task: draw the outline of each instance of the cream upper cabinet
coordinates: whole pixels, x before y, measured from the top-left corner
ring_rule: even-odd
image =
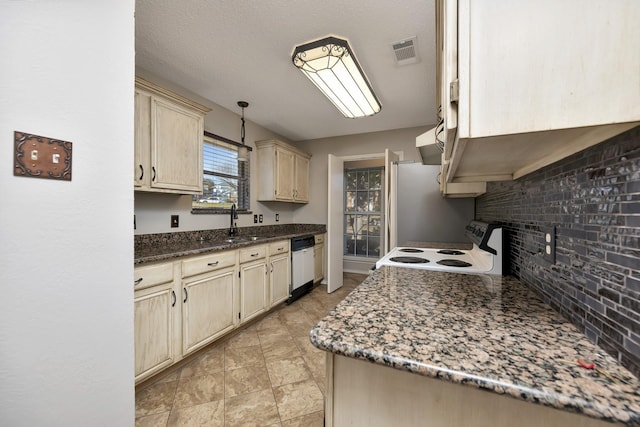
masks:
[[[289,296],[289,290],[291,279],[290,266],[289,241],[285,240],[269,244],[269,273],[270,307],[274,306],[286,300]]]
[[[295,156],[293,152],[277,147],[275,149],[275,186],[274,197],[279,200],[286,201],[294,201],[294,181],[292,177],[294,173],[295,163]]]
[[[515,179],[609,138],[637,125],[640,120],[640,85],[636,84],[640,70],[640,49],[634,48],[635,41],[640,40],[640,2],[633,0],[597,0],[586,2],[580,0],[521,2],[506,0],[437,0],[437,55],[439,87],[438,98],[441,104],[442,128],[438,136],[444,143],[441,190],[445,193],[481,193],[485,182]]]
[[[180,307],[178,303],[173,273],[173,263],[168,263],[135,268],[134,277],[134,317],[135,381],[139,382],[169,366],[181,357],[179,342],[179,331]]]
[[[299,203],[309,203],[309,164],[311,156],[284,142],[276,140],[266,140],[264,141],[256,141],[258,164],[258,201],[279,201]]]
[[[142,79],[136,77],[135,103],[134,186],[135,190],[187,194],[200,194],[202,190],[202,141],[204,129],[204,116],[210,109]]]
[[[309,165],[310,161],[308,157],[297,155],[295,157],[294,180],[295,185],[294,192],[294,200],[298,201],[309,202]]]

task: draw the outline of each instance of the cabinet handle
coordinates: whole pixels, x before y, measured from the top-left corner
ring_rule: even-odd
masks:
[[[141,165],[139,165],[141,172],[139,179],[140,180],[142,180],[144,175],[144,170],[143,165],[139,164]]]
[[[259,255],[259,253],[254,253],[249,256],[254,257],[255,257]]]
[[[219,261],[215,261],[215,262],[208,263],[207,265],[213,267],[213,266],[217,266],[219,263]]]
[[[183,288],[184,293],[185,297],[183,301],[183,303],[186,303],[188,298],[188,293],[186,288]]]
[[[285,248],[281,247],[276,250],[278,251],[283,251],[284,249]]]
[[[140,278],[134,281],[134,286],[140,284],[143,280],[143,278]]]
[[[172,290],[172,296],[173,298],[172,307],[174,307],[177,301],[177,298],[174,290]]]
[[[152,177],[152,181],[156,182],[155,181],[156,177],[156,173],[155,166],[153,166],[152,169],[153,174]]]

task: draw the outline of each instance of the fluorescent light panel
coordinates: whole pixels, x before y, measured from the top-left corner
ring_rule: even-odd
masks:
[[[355,118],[373,115],[381,111],[381,105],[358,63],[347,41],[331,36],[323,39],[298,46],[294,49],[292,57],[294,65],[302,71],[338,109],[346,118]]]

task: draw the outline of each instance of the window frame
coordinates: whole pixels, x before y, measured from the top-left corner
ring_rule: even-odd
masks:
[[[343,200],[343,258],[352,260],[375,259],[381,257],[383,242],[384,204],[384,166],[365,167],[345,168],[344,173]],[[358,193],[367,191],[367,200],[370,200],[370,194],[373,190],[379,192],[380,211],[363,211],[355,210],[351,211],[347,209],[347,193],[352,192],[356,193],[354,202],[357,207]],[[380,231],[378,235],[370,234],[353,234],[347,233],[348,221],[348,216],[361,216],[367,218],[367,224],[370,224],[370,217],[378,216],[380,220]],[[348,183],[347,174],[353,172],[357,173],[365,171],[369,174],[373,171],[380,172],[381,179],[379,189],[375,189],[367,188],[366,190],[358,189],[356,184],[356,189],[348,189]],[[347,236],[353,236],[357,242],[357,236],[366,237],[367,247],[367,255],[356,254],[358,248],[352,253],[347,253]],[[378,239],[378,247],[379,253],[375,255],[369,253],[369,243],[371,238]]]
[[[245,162],[238,162],[238,176],[227,174],[223,172],[211,173],[207,173],[204,168],[204,155],[201,167],[201,173],[203,181],[207,175],[215,176],[223,178],[238,179],[238,195],[237,214],[247,214],[251,213],[250,206],[250,159]],[[193,205],[193,201],[204,196],[204,186],[203,193],[192,197],[192,201],[191,214],[229,214],[231,207],[198,207]],[[202,139],[203,149],[204,151],[204,145],[208,143],[207,138],[221,142],[223,146],[226,145],[236,147],[236,155],[240,146],[241,147],[244,145],[242,144],[227,138],[205,131]],[[247,189],[241,192],[241,180]],[[251,146],[245,146],[249,152],[253,151]],[[244,205],[239,199],[244,196]]]

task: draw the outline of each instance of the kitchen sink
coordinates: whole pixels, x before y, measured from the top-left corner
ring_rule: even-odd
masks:
[[[255,241],[263,239],[263,237],[253,236],[249,236],[251,237],[235,237],[223,240],[226,242],[229,243],[239,243],[244,242]]]

